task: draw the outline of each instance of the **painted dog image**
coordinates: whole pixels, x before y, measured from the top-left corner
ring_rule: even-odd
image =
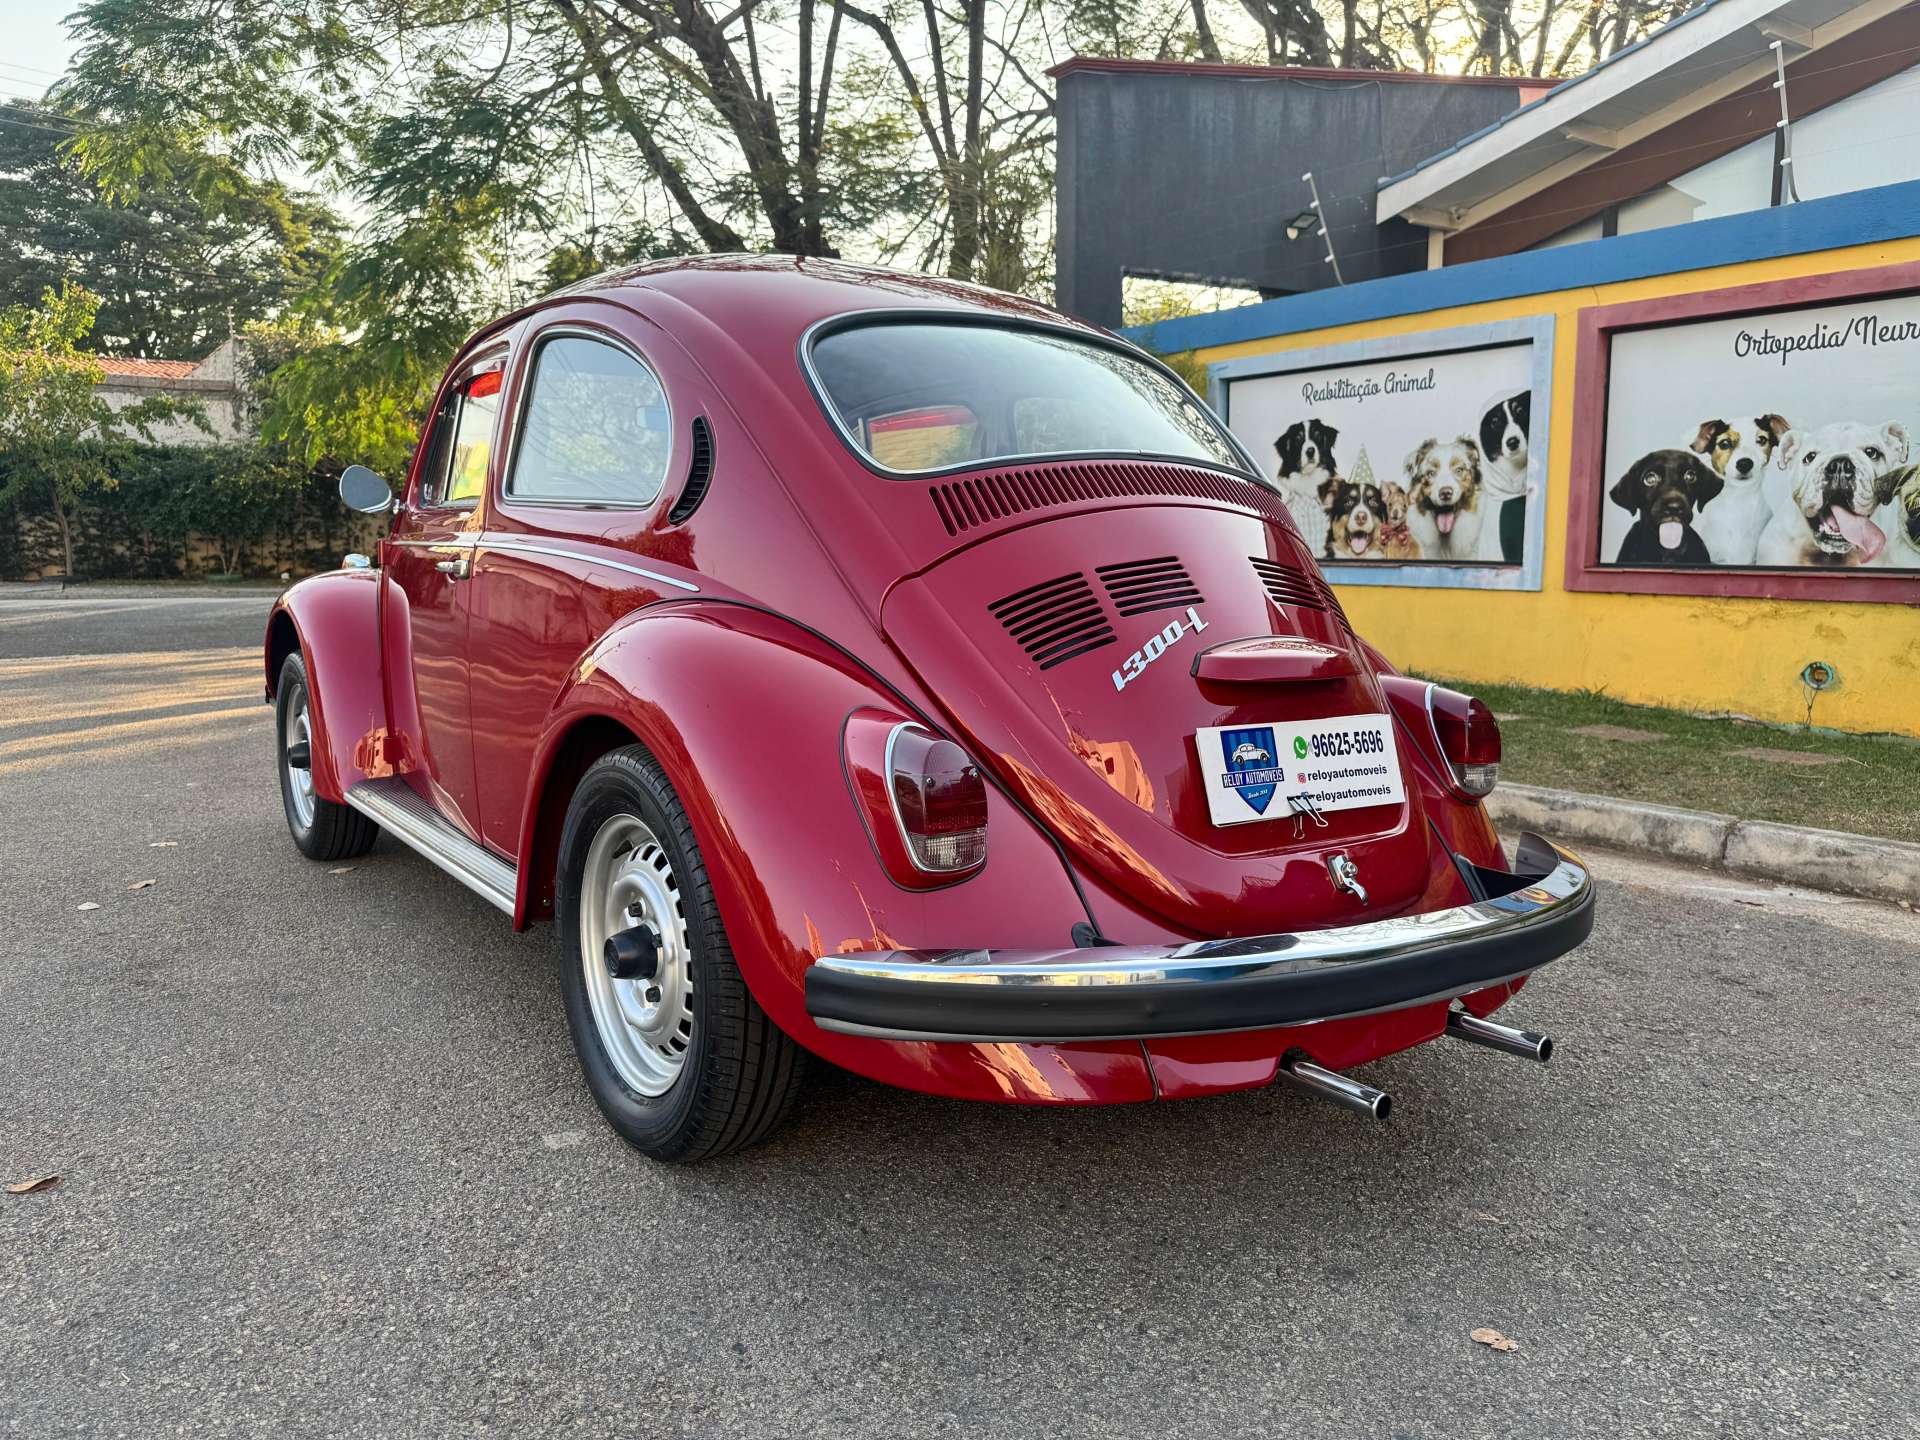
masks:
[[[1484,461],[1483,475],[1490,500],[1488,521],[1483,531],[1480,558],[1519,564],[1524,553],[1526,505],[1536,489],[1529,481],[1531,391],[1520,391],[1492,400],[1483,411],[1478,426],[1478,441]]]
[[[1786,472],[1787,484],[1771,491],[1771,515],[1756,548],[1756,563],[1771,566],[1849,567],[1873,563],[1887,545],[1887,536],[1873,518],[1875,512],[1890,502],[1910,452],[1906,428],[1894,422],[1878,426],[1850,421],[1787,431],[1777,446],[1775,464]]]
[[[1295,421],[1274,441],[1279,463],[1276,478],[1296,525],[1314,555],[1325,555],[1328,541],[1328,522],[1322,490],[1339,474],[1334,449],[1339,431],[1319,420]]]
[[[1379,534],[1381,548],[1388,560],[1415,560],[1421,557],[1419,548],[1412,536],[1408,526],[1409,495],[1406,489],[1395,481],[1386,481],[1381,488],[1384,517]]]
[[[1524,494],[1529,460],[1529,436],[1530,392],[1521,391],[1490,403],[1480,418],[1478,440],[1484,458],[1487,483],[1493,493],[1510,497]]]
[[[1920,570],[1920,465],[1907,465],[1893,474],[1894,490],[1888,502],[1876,516],[1875,521],[1889,537],[1887,545],[1875,563],[1881,567]]]
[[[1463,435],[1448,442],[1428,438],[1407,457],[1404,468],[1409,481],[1408,528],[1424,560],[1469,561],[1481,558],[1482,531],[1487,518],[1482,507],[1483,467],[1478,443]]]
[[[1337,478],[1323,489],[1329,523],[1327,554],[1335,560],[1374,560],[1386,558],[1381,536],[1386,514],[1383,492],[1377,484]]]
[[[1717,418],[1701,422],[1687,446],[1708,461],[1725,487],[1711,514],[1700,514],[1695,527],[1716,565],[1751,565],[1772,509],[1766,490],[1771,462],[1780,440],[1792,426],[1776,412],[1735,421]]]
[[[1691,451],[1678,448],[1653,451],[1635,463],[1615,484],[1609,495],[1614,502],[1636,515],[1636,522],[1624,538],[1615,562],[1620,564],[1705,566],[1713,563],[1709,549],[1693,526],[1694,515],[1722,492],[1724,482],[1708,463]]]

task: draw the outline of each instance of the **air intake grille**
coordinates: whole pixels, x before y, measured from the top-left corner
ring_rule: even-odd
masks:
[[[1258,575],[1270,599],[1277,605],[1337,611],[1337,606],[1323,581],[1309,572],[1294,569],[1262,558],[1250,557],[1250,562]]]
[[[1239,505],[1258,510],[1272,520],[1290,521],[1284,502],[1271,491],[1222,473],[1149,462],[1088,462],[1039,466],[932,484],[929,491],[936,513],[949,536],[1024,512],[1103,499],[1130,497],[1192,499]]]
[[[1200,603],[1203,598],[1178,560],[1170,556],[1145,560],[1100,566],[1097,572],[1116,611],[1125,616]]]
[[[691,429],[691,458],[687,482],[681,494],[669,511],[669,523],[682,524],[699,506],[711,482],[714,453],[712,432],[704,415],[693,418]]]
[[[990,604],[989,610],[1042,671],[1113,642],[1116,637],[1083,573],[1075,572],[1020,590]]]

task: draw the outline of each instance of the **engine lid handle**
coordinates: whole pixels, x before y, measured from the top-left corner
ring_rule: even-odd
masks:
[[[1301,637],[1266,635],[1223,642],[1198,654],[1190,671],[1199,681],[1228,684],[1261,684],[1334,680],[1355,674],[1355,664],[1350,651]]]

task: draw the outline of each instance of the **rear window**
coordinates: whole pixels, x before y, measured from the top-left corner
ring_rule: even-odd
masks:
[[[1045,331],[949,322],[876,322],[833,331],[814,341],[810,358],[827,403],[850,440],[878,466],[903,474],[920,474],[995,461],[1078,454],[1147,455],[1244,470],[1244,464],[1211,416],[1185,387],[1144,362],[1111,347]]]

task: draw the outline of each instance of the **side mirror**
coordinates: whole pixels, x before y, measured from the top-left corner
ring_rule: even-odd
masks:
[[[338,487],[340,498],[349,509],[362,513],[373,514],[385,513],[393,507],[394,497],[386,481],[368,467],[356,464],[347,467],[341,474]]]

